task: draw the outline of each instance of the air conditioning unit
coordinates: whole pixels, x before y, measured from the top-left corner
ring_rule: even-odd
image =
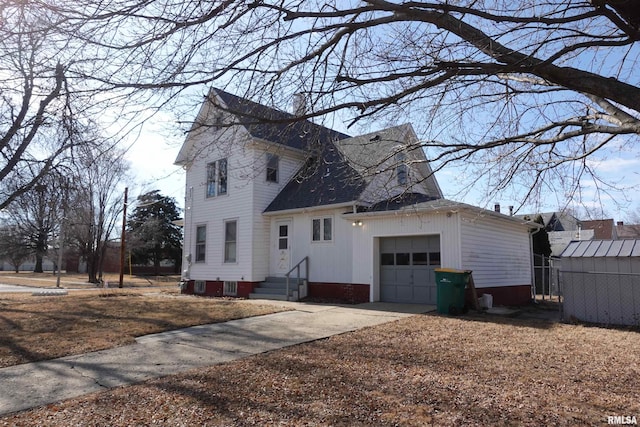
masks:
[[[194,281],[194,293],[203,294],[205,293],[206,287],[206,281],[202,280],[198,280]]]
[[[226,296],[237,296],[237,281],[224,281],[224,286],[223,295]]]

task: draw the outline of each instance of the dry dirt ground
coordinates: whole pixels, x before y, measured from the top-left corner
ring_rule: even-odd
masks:
[[[57,275],[52,272],[37,273],[27,272],[23,272],[17,273],[9,271],[0,271],[0,283],[15,285],[20,285],[47,288],[55,288],[57,281]],[[96,284],[88,283],[88,277],[86,274],[72,273],[67,274],[63,272],[60,283],[62,288],[71,289],[93,289],[107,286],[110,288],[115,288],[119,287],[119,274],[113,273],[105,273],[103,276],[103,283],[101,287]],[[129,288],[146,287],[160,287],[173,288],[177,290],[177,284],[179,280],[179,275],[159,276],[137,276],[123,275],[123,287]]]
[[[201,298],[179,294],[177,281],[165,282],[158,279],[128,278],[129,286],[123,288],[74,290],[63,296],[34,296],[30,293],[0,293],[0,367],[77,354],[133,343],[138,336],[196,325],[219,322],[281,311],[281,308],[244,303],[240,300]],[[30,274],[21,274],[12,284],[40,284],[45,280],[42,275],[29,278]],[[0,282],[9,283],[8,276],[0,275]],[[67,282],[80,279],[67,277]],[[39,277],[41,281],[32,281]]]
[[[636,331],[554,323],[537,320],[471,315],[457,318],[429,314],[415,316],[394,322],[225,364],[106,391],[0,418],[0,426],[132,426],[155,425],[174,426],[293,425],[372,425],[377,426],[416,425],[512,426],[525,425],[606,425],[608,416],[640,416],[640,334]]]

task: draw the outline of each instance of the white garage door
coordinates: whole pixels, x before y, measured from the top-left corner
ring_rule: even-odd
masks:
[[[380,239],[380,300],[387,302],[436,304],[436,286],[434,269],[440,267],[440,237],[436,236],[391,237]]]

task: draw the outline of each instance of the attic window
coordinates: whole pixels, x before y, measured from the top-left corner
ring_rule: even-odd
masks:
[[[214,129],[218,130],[222,128],[223,122],[223,116],[221,112],[216,112],[214,118],[214,123],[213,125]]]
[[[279,156],[273,154],[267,153],[266,156],[267,161],[266,162],[266,181],[271,182],[278,183],[279,161]]]
[[[406,163],[406,154],[401,152],[396,154],[395,158],[396,162],[396,173],[398,185],[406,185],[408,182],[408,167]]]

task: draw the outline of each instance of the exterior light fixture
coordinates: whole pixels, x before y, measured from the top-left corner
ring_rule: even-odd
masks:
[[[356,220],[352,222],[352,226],[362,226],[363,224],[361,220]]]

